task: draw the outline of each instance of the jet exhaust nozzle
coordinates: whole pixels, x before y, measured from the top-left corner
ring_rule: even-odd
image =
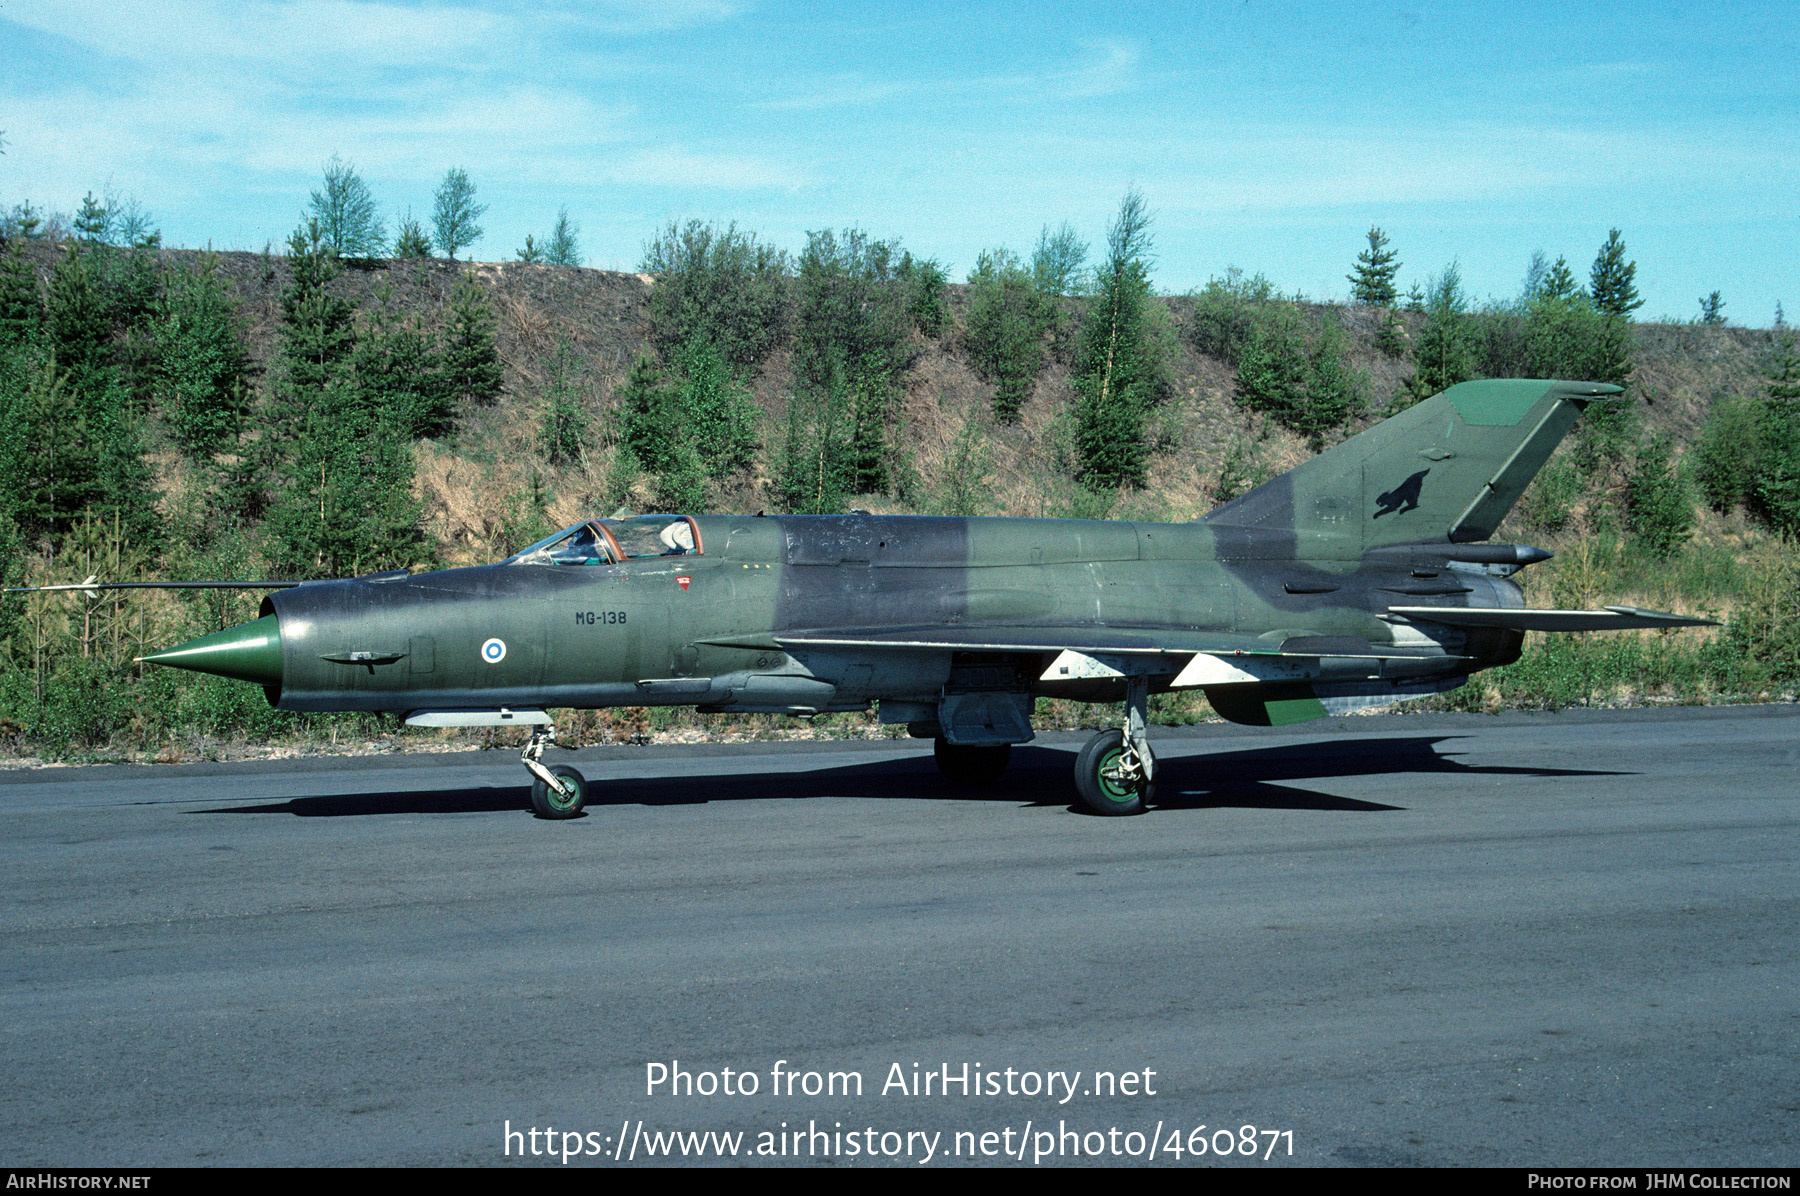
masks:
[[[205,636],[176,647],[142,657],[145,662],[197,671],[268,686],[280,686],[282,679],[282,653],[278,617],[272,613],[247,623]]]

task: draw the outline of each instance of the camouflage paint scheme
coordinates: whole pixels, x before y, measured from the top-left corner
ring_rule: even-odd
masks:
[[[856,515],[691,517],[694,552],[574,564],[520,563],[297,585],[268,596],[260,620],[146,659],[259,680],[280,709],[418,712],[694,704],[703,711],[814,712],[879,708],[881,720],[970,748],[1026,741],[1033,696],[1109,702],[1173,688],[1201,687],[1221,715],[1253,725],[1286,723],[1455,688],[1473,672],[1516,660],[1525,630],[1680,625],[1652,612],[1526,612],[1511,573],[1549,553],[1486,542],[1588,403],[1618,390],[1588,383],[1498,380],[1464,383],[1399,414],[1189,524]]]

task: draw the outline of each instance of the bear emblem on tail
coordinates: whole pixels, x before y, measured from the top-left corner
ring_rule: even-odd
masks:
[[[1431,470],[1425,469],[1412,474],[1395,488],[1377,497],[1378,506],[1372,517],[1379,518],[1384,515],[1411,511],[1418,507],[1423,480]]]

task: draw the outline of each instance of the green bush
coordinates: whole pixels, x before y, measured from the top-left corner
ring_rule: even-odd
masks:
[[[1213,278],[1193,296],[1194,310],[1188,329],[1189,339],[1197,351],[1236,367],[1243,351],[1250,343],[1258,327],[1267,320],[1269,311],[1281,302],[1272,284],[1262,274],[1246,277],[1241,269],[1231,266],[1223,279]]]
[[[1637,449],[1626,491],[1626,508],[1628,524],[1638,543],[1658,558],[1668,558],[1691,537],[1695,526],[1694,497],[1687,480],[1672,465],[1670,440],[1665,435],[1655,434],[1648,437]]]
[[[1755,663],[1771,681],[1790,684],[1800,679],[1800,560],[1790,547],[1768,556],[1753,569],[1745,599],[1735,609],[1722,639],[1737,659]]]
[[[793,392],[789,404],[789,430],[777,481],[777,493],[789,510],[816,512],[835,508],[845,493],[877,493],[889,488],[892,452],[890,433],[901,377],[918,355],[912,339],[914,290],[898,275],[899,243],[873,240],[860,230],[847,230],[840,236],[828,230],[810,233],[800,264],[793,341]]]
[[[640,268],[656,277],[649,296],[652,343],[665,360],[683,346],[701,339],[712,342],[730,365],[743,370],[754,367],[787,338],[792,290],[786,252],[758,242],[756,234],[693,219],[683,226],[672,222],[646,249]]]
[[[1692,476],[1704,501],[1720,513],[1729,513],[1748,498],[1754,479],[1760,471],[1762,440],[1757,402],[1741,396],[1727,396],[1715,403],[1691,455]]]
[[[1567,454],[1558,454],[1533,480],[1519,502],[1518,511],[1525,524],[1539,534],[1556,535],[1568,529],[1574,517],[1575,506],[1584,492],[1583,478]]]
[[[1424,399],[1475,376],[1477,342],[1457,264],[1453,262],[1431,280],[1424,301],[1426,320],[1415,349],[1416,370],[1408,391],[1414,400]]]
[[[1241,354],[1238,369],[1243,404],[1268,413],[1284,426],[1306,438],[1315,452],[1323,448],[1326,434],[1361,412],[1366,400],[1367,379],[1348,365],[1345,336],[1331,315],[1309,321],[1296,305],[1282,304],[1268,308]]]

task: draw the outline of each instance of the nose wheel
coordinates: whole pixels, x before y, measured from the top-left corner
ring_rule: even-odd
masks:
[[[555,742],[554,726],[536,726],[521,754],[521,762],[534,777],[531,798],[534,811],[541,818],[556,820],[575,818],[583,812],[587,796],[587,783],[582,773],[573,767],[565,765],[545,766],[540,762],[544,748]]]

